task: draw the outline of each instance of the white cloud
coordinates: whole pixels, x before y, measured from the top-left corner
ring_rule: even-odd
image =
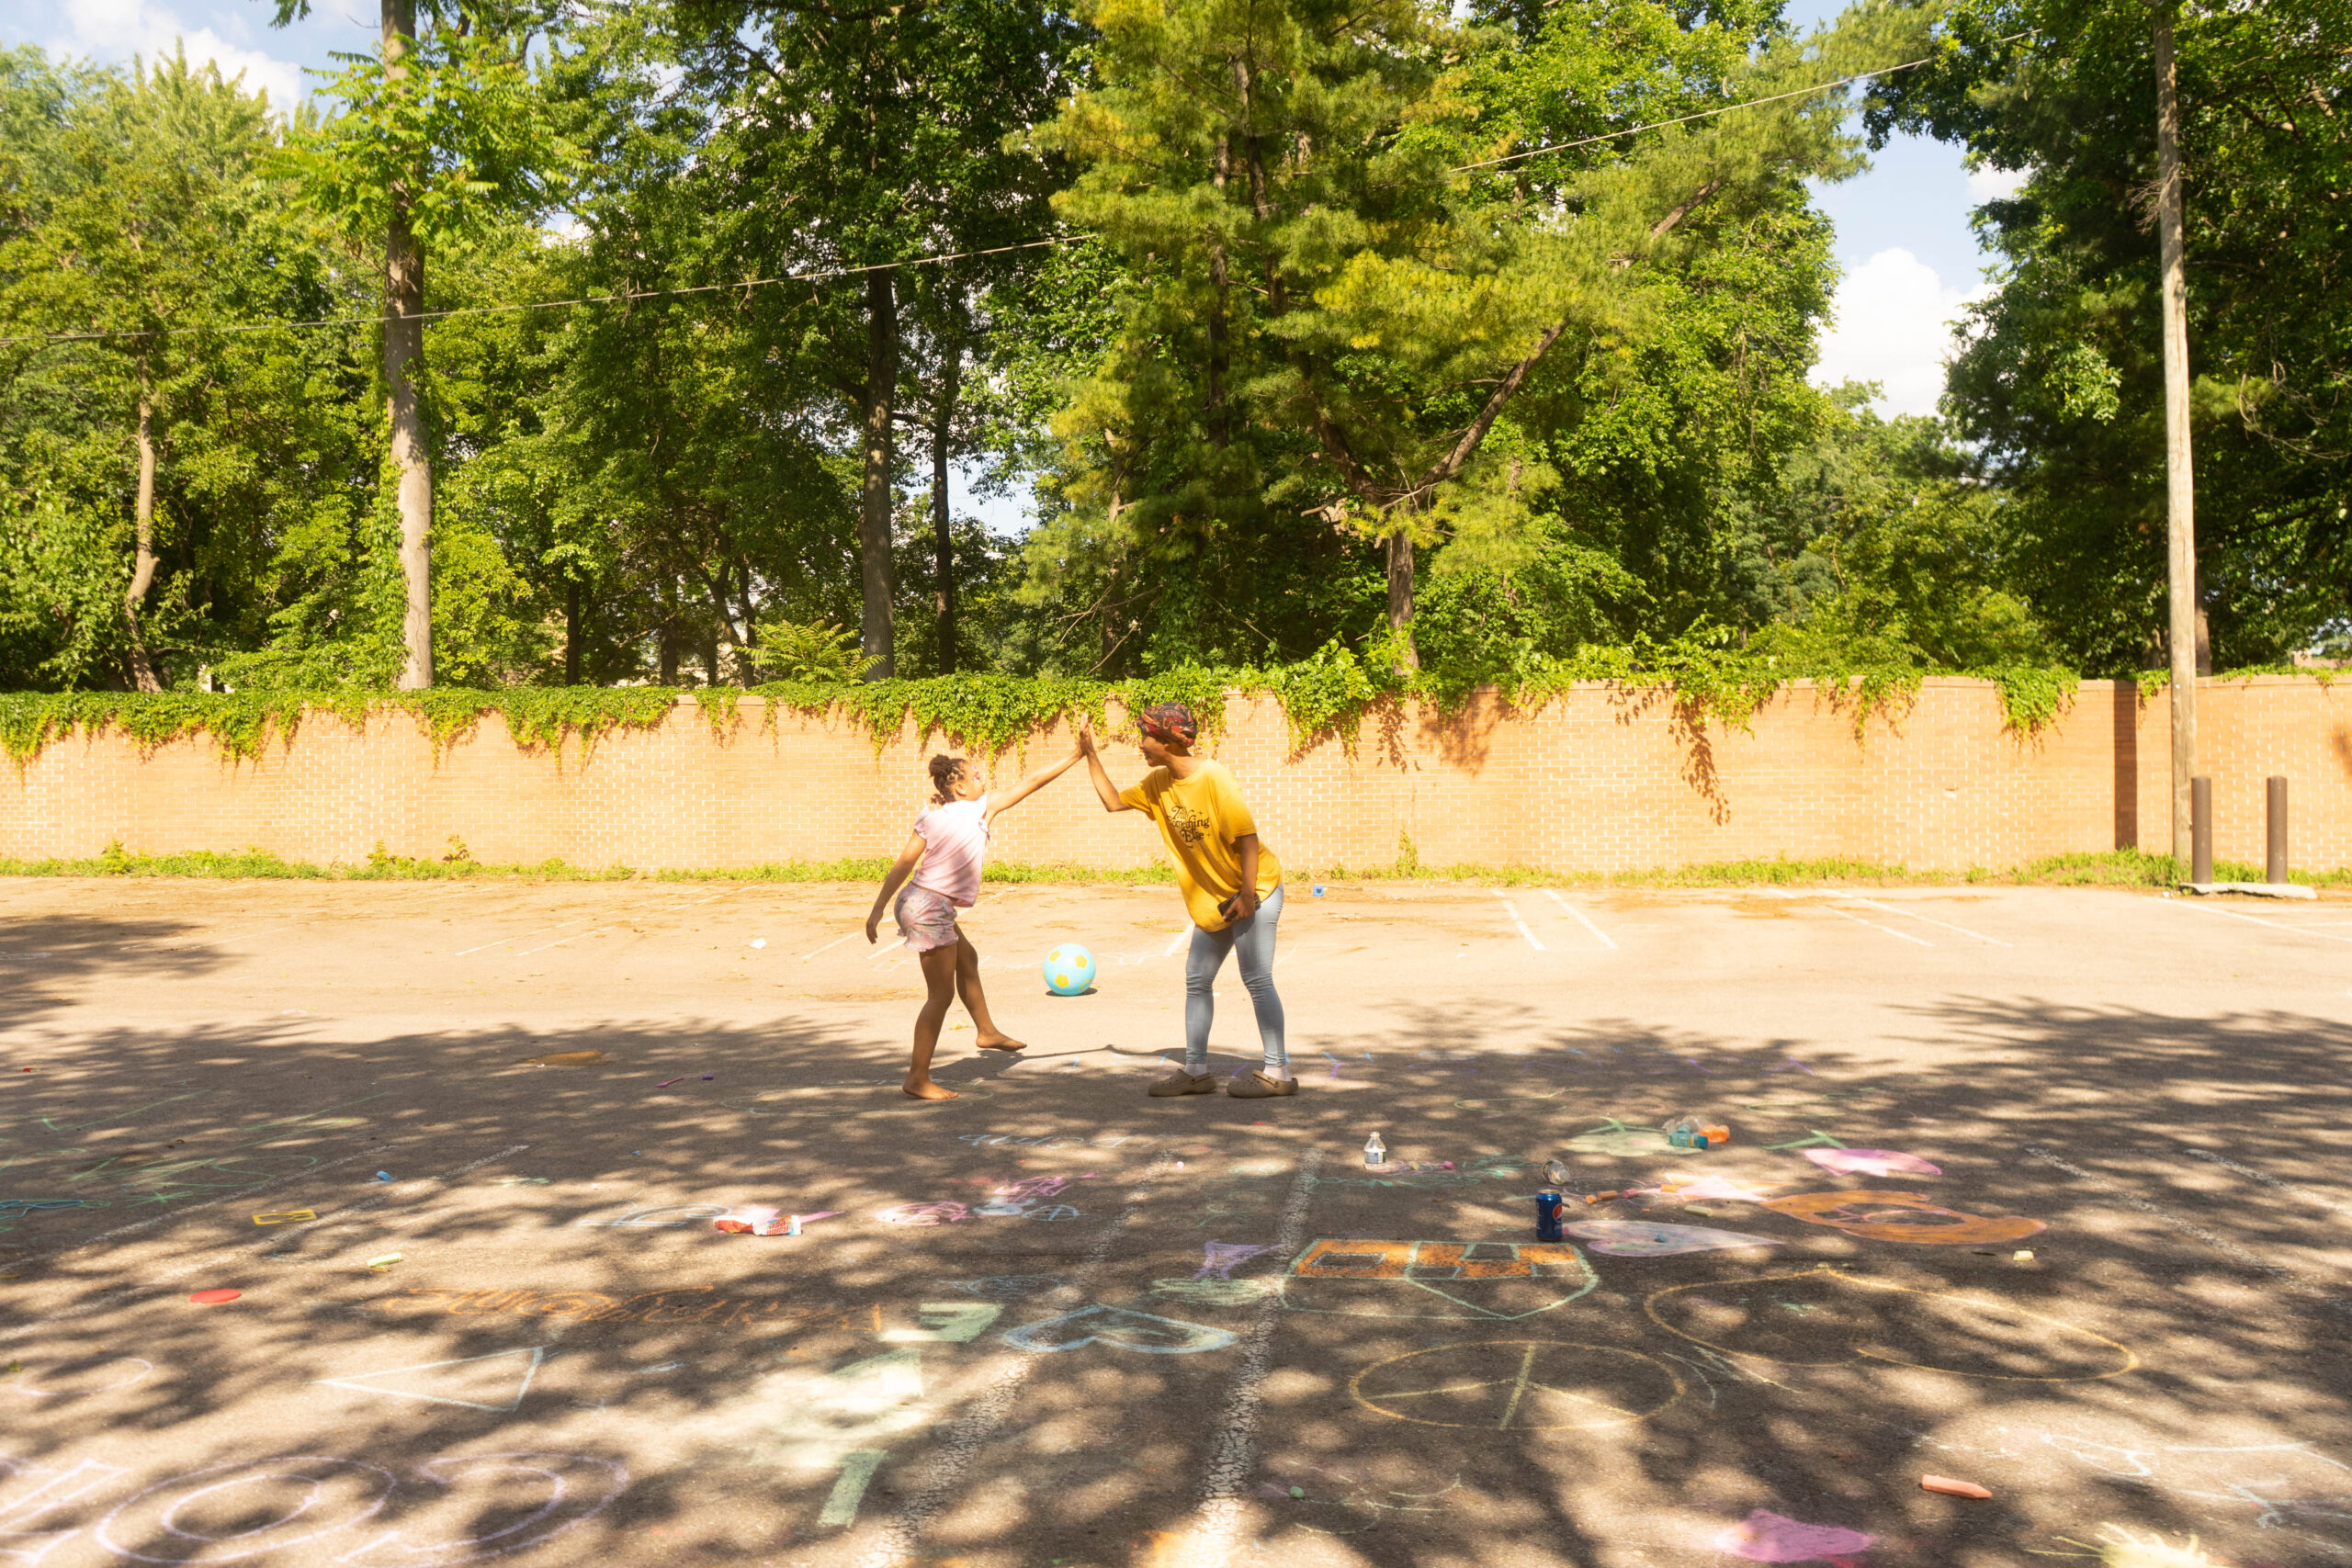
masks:
[[[1985,295],[1988,285],[1969,291],[1945,287],[1936,271],[1902,248],[1879,252],[1843,281],[1833,305],[1833,325],[1823,340],[1822,356],[1811,378],[1816,385],[1832,386],[1849,380],[1879,382],[1883,392],[1875,407],[1885,415],[1933,413],[1944,385],[1946,362],[1956,347],[1955,325],[1963,306]]]
[[[134,54],[151,62],[168,57],[183,44],[191,63],[215,62],[225,79],[243,76],[245,87],[266,91],[274,110],[288,113],[303,96],[302,74],[299,66],[223,39],[210,27],[189,28],[173,10],[147,0],[69,0],[62,17],[72,33],[54,46],[54,52],[90,56],[106,62],[127,63]]]
[[[1985,164],[1969,168],[1966,177],[1968,194],[1973,203],[1979,204],[2015,197],[2030,177],[2030,170],[2005,171]]]

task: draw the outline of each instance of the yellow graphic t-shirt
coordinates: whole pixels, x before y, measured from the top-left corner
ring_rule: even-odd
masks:
[[[1240,865],[1236,840],[1257,832],[1256,824],[1230,773],[1219,762],[1205,760],[1189,777],[1179,779],[1167,767],[1153,769],[1138,784],[1122,793],[1123,802],[1153,817],[1176,863],[1178,879],[1190,917],[1202,928],[1216,931],[1230,924],[1217,907],[1239,890]],[[1261,901],[1282,884],[1280,863],[1261,840],[1256,895]]]

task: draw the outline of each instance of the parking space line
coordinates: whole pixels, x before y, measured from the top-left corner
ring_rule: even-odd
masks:
[[[892,942],[883,947],[869,957],[869,964],[875,959],[881,957],[905,944],[907,939],[902,936]]]
[[[2196,908],[2200,912],[2256,924],[2296,934],[2339,942],[2352,942],[2352,938],[2332,935],[2328,933],[2205,905],[2188,900],[2161,900],[2187,908]]]
[[[1496,896],[1503,904],[1514,926],[1533,949],[1540,952],[1548,951],[1521,917],[1513,901],[1498,890],[1495,890]]]
[[[1826,911],[1904,941],[1925,947],[1934,947],[1933,942],[1861,918],[1830,904],[1825,904],[1821,906]]]
[[[1189,931],[1181,930],[1170,938],[1167,946],[1162,950],[1161,956],[1173,956],[1189,937]]]
[[[1890,906],[1861,897],[1837,893],[1831,889],[1824,889],[1824,893],[1832,894],[1845,901],[1858,904],[1890,914],[1903,916],[1954,931],[1989,944],[2007,948],[2014,945],[1955,924],[1922,915],[1898,907]]]
[[[802,961],[806,962],[842,943],[852,940],[861,932],[853,931],[807,954],[802,955]]]
[[[1555,889],[1544,888],[1544,895],[1573,917],[1606,949],[1615,951],[1618,945],[1577,908],[1567,901]]]

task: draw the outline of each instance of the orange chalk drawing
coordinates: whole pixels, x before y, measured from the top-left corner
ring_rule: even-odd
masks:
[[[1767,1201],[1762,1206],[1808,1223],[1830,1226],[1864,1238],[1917,1245],[1955,1246],[1985,1246],[2016,1241],[2046,1230],[2045,1222],[2021,1217],[1985,1217],[1940,1207],[1922,1194],[1894,1191],[1849,1190],[1805,1193]]]

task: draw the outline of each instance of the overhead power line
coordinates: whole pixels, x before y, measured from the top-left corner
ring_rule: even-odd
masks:
[[[628,291],[506,305],[458,307],[399,318],[424,321],[685,297],[706,293],[740,291],[794,283],[811,283],[1074,243],[1098,237],[1091,233],[1076,233],[978,250],[939,254],[898,261],[695,286]],[[1937,57],[1929,56],[1756,99],[1745,99],[1694,113],[1530,149],[1447,169],[1450,175],[1474,172],[1804,96],[1930,64]],[[381,311],[363,315],[210,326],[0,336],[0,347],[31,344],[62,344],[205,333],[231,334],[374,326],[387,319]],[[2030,35],[2020,31],[1991,41],[2004,44]]]

